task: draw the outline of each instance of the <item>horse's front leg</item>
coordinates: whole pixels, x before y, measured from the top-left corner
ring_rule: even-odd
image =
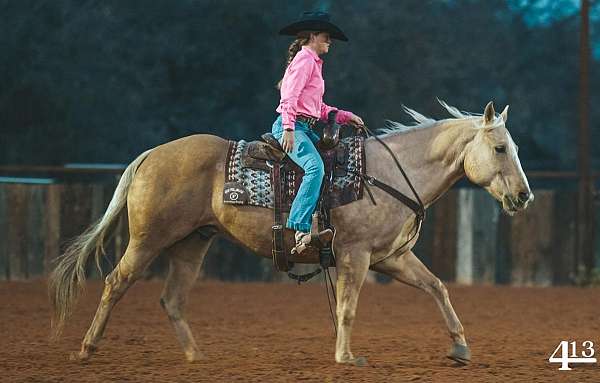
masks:
[[[337,317],[338,321],[335,360],[339,363],[346,363],[361,366],[367,365],[365,357],[354,357],[350,349],[350,339],[360,290],[368,272],[370,260],[370,254],[353,251],[343,251],[342,255],[336,259],[337,274]]]
[[[461,363],[466,364],[471,360],[471,354],[465,339],[463,327],[456,314],[451,304],[447,289],[440,279],[431,273],[427,268],[415,255],[412,250],[400,255],[394,255],[378,263],[374,264],[371,268],[376,271],[386,274],[400,281],[429,293],[435,300],[439,307],[446,323],[450,336],[453,340],[453,344],[448,355],[449,358]]]

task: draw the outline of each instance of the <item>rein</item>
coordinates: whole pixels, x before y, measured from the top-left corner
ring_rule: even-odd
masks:
[[[376,202],[368,186],[369,185],[377,187],[398,200],[415,212],[415,232],[399,247],[401,248],[411,242],[420,231],[423,222],[425,218],[425,207],[420,197],[416,191],[394,153],[385,142],[384,142],[365,125],[362,127],[368,135],[373,137],[386,149],[393,159],[395,163],[415,197],[416,201],[389,185],[369,175],[351,171],[363,180],[366,189],[373,204],[376,205]],[[332,308],[329,290],[330,285],[334,302],[337,303],[335,287],[328,269],[322,266],[325,271],[324,275],[324,279],[331,317],[333,323],[334,333],[337,337],[337,323],[336,316]],[[385,257],[377,262],[380,262],[388,257]]]
[[[357,129],[363,129],[367,134],[367,136],[371,136],[382,145],[391,156],[406,182],[414,195],[415,200],[395,188],[376,178],[365,173],[346,170],[356,175],[362,179],[373,205],[377,204],[371,191],[369,185],[376,187],[380,189],[401,202],[415,213],[415,231],[399,248],[403,247],[412,241],[420,231],[423,222],[425,218],[425,207],[421,199],[394,153],[385,142],[384,142],[365,125]],[[335,335],[337,335],[337,323],[336,316],[333,311],[331,303],[329,287],[330,285],[334,302],[337,303],[335,287],[328,269],[328,265],[321,265],[322,270],[324,270],[324,279],[329,306]],[[311,273],[300,276],[288,273],[289,278],[297,280],[298,284],[307,281],[321,272],[321,269],[317,269]],[[377,262],[380,262],[388,257],[385,257]]]
[[[392,157],[396,165],[412,192],[416,200],[414,200],[393,187],[379,180],[372,176],[365,174],[354,173],[362,178],[365,183],[365,187],[373,204],[376,205],[376,202],[368,186],[369,185],[377,187],[398,200],[415,212],[415,230],[408,240],[399,247],[401,248],[413,240],[420,230],[425,217],[425,207],[420,197],[403,169],[394,153],[385,142],[384,142],[365,125],[362,128],[368,135],[372,137],[382,145]],[[387,258],[387,257],[377,261],[380,262]]]

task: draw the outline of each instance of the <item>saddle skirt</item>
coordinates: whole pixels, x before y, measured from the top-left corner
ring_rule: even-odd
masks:
[[[270,145],[261,141],[248,142],[243,141],[230,141],[225,168],[226,174],[223,192],[223,200],[225,204],[258,206],[273,209],[274,205],[273,178],[270,170],[273,164],[277,165],[283,153],[274,148]],[[359,135],[343,138],[335,148],[327,150],[319,150],[325,166],[325,174],[320,199],[324,199],[330,209],[361,199],[363,195],[363,182],[359,174],[364,174],[366,169],[364,146],[364,137]],[[301,168],[290,159],[285,158],[281,172],[283,201],[282,199],[282,211],[288,212],[300,186],[304,172]],[[331,174],[333,168],[333,181],[330,189],[328,180]]]

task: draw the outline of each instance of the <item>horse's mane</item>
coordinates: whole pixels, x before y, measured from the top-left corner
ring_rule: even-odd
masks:
[[[381,135],[393,133],[402,133],[425,128],[432,126],[439,121],[429,117],[427,117],[416,111],[403,105],[402,106],[403,110],[413,119],[412,124],[408,125],[393,121],[387,119],[385,126],[377,130],[378,135]],[[448,113],[455,119],[476,119],[479,121],[483,115],[481,114],[462,111],[455,107],[448,104],[444,101],[438,98],[437,100],[440,105],[445,108]],[[494,121],[494,125],[504,122],[497,113]]]

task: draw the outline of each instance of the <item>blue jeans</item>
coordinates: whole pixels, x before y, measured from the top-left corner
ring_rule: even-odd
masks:
[[[290,213],[286,225],[289,228],[304,232],[310,232],[312,220],[312,214],[317,204],[324,175],[324,165],[315,145],[320,139],[318,135],[308,127],[306,123],[297,121],[295,124],[294,139],[294,147],[292,152],[287,154],[291,159],[303,169],[305,173],[297,194],[292,204]],[[272,127],[272,134],[281,144],[283,133],[281,115],[275,121]]]

